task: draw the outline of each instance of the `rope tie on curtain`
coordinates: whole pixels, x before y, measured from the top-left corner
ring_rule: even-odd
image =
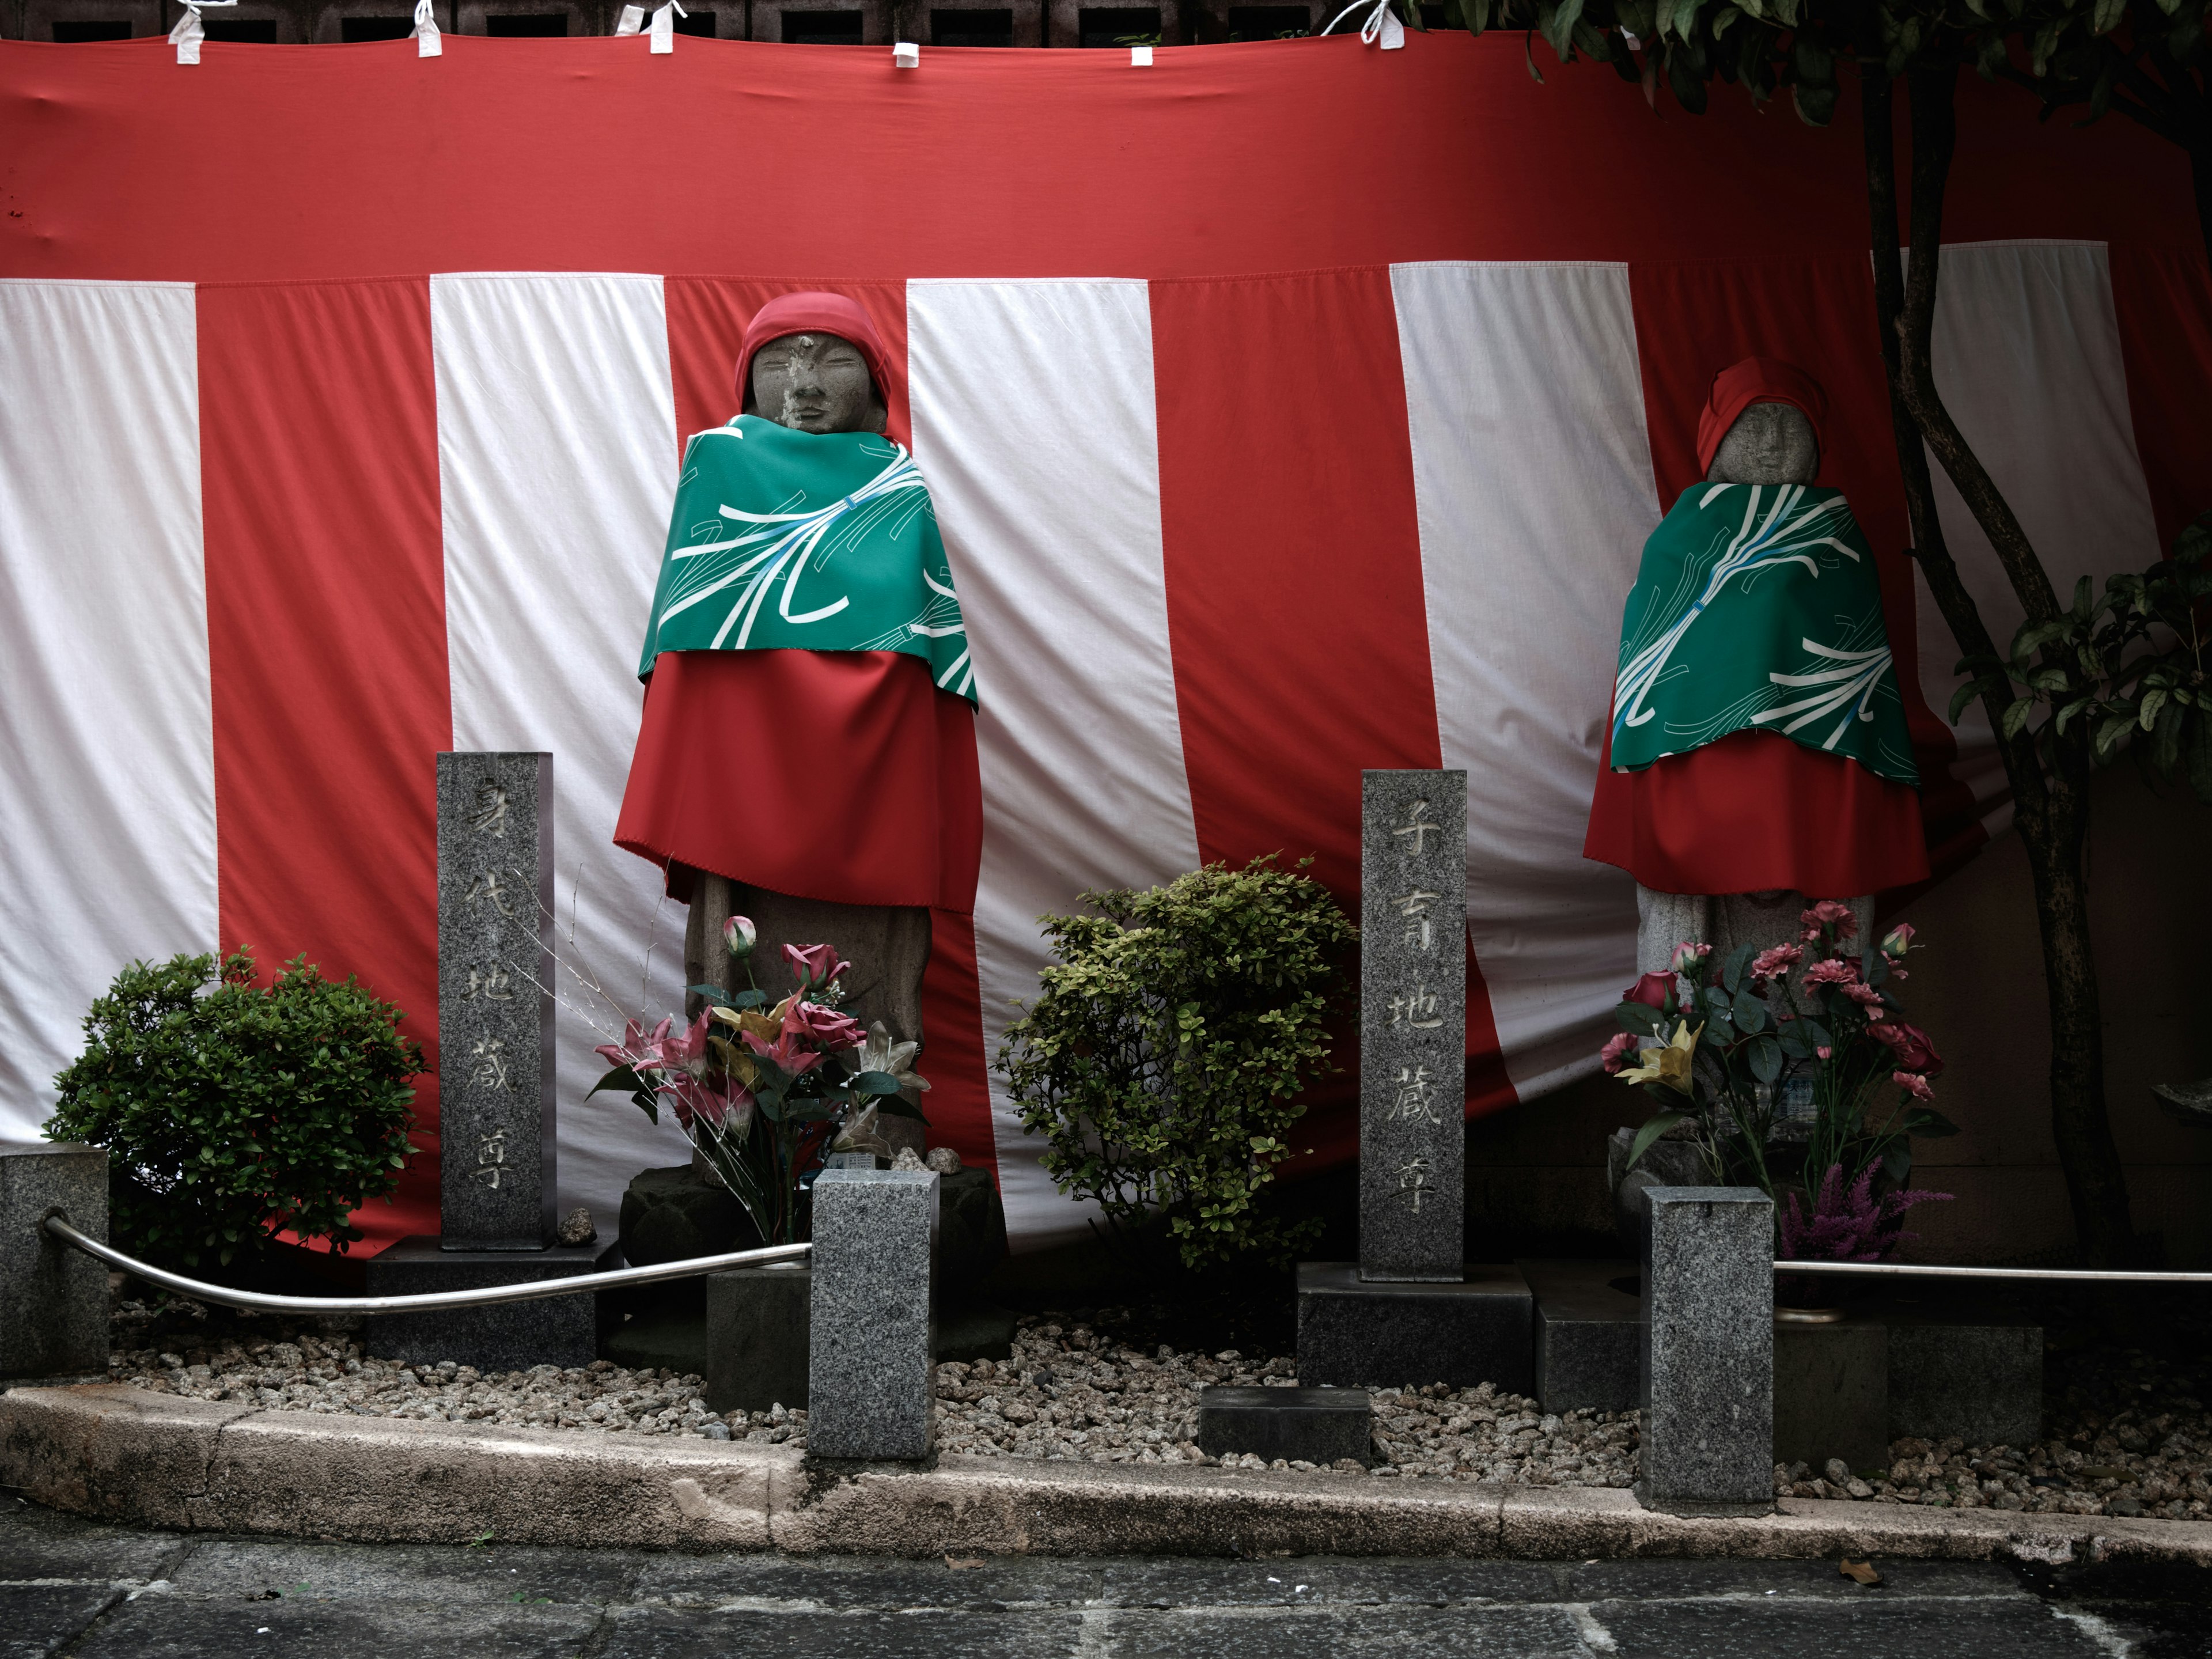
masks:
[[[1405,36],[1404,25],[1391,9],[1390,0],[1353,0],[1320,32],[1324,35],[1331,33],[1340,22],[1358,11],[1367,9],[1369,13],[1361,28],[1359,36],[1364,44],[1378,45],[1382,51],[1403,49]]]
[[[434,15],[433,0],[416,0],[412,37],[416,40],[419,58],[441,56],[442,52],[441,34]]]
[[[168,35],[168,40],[176,46],[176,61],[180,64],[198,64],[201,60],[201,47],[205,36],[200,14],[203,6],[234,6],[240,0],[185,0],[185,9]]]

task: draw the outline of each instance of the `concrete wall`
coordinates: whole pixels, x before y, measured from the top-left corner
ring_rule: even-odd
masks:
[[[1969,1262],[2064,1259],[2072,1249],[2072,1225],[2048,1123],[2049,1024],[2027,865],[2017,837],[2005,835],[1952,878],[1888,919],[1912,921],[1928,950],[1916,956],[1900,1000],[1950,1063],[1939,1085],[1938,1106],[1962,1127],[1957,1138],[1921,1144],[1918,1184],[1955,1194],[1954,1202],[1916,1209],[1917,1258]],[[2212,1266],[2212,1132],[2177,1124],[2157,1111],[2148,1085],[2212,1074],[2212,810],[2185,799],[2155,798],[2125,761],[2097,781],[2093,873],[2094,928],[2103,998],[2108,1105],[2128,1176],[2136,1230],[2161,1239],[2170,1267]],[[1601,1076],[1469,1127],[1468,1152],[1469,1228],[1540,1235],[1610,1230],[1601,1161],[1605,1137],[1649,1115],[1644,1095]]]

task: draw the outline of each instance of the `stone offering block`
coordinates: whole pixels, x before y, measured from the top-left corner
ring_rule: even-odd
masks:
[[[1362,1279],[1356,1263],[1300,1263],[1297,1284],[1298,1381],[1302,1387],[1407,1387],[1441,1382],[1458,1389],[1491,1382],[1501,1389],[1526,1395],[1532,1386],[1531,1349],[1534,1299],[1527,1282],[1512,1265],[1462,1264],[1461,1278],[1449,1283],[1376,1282]]]
[[[552,757],[548,753],[445,752],[437,756],[441,1139],[441,1231],[447,1249],[537,1251],[552,1243],[556,1229],[555,1009],[550,994],[554,907]]]
[[[1524,1260],[1515,1262],[1531,1288],[1534,1300],[1534,1392],[1545,1411],[1559,1414],[1581,1408],[1614,1413],[1635,1409],[1638,1401],[1639,1294],[1623,1286],[1635,1285],[1638,1268],[1632,1261]]]
[[[1645,1192],[1644,1253],[1640,1272],[1639,1379],[1643,1413],[1641,1470],[1636,1494],[1648,1508],[1680,1515],[1763,1514],[1773,1510],[1774,1336],[1771,1200],[1755,1188],[1656,1187]]]
[[[707,1366],[705,1402],[711,1412],[767,1411],[779,1403],[788,1409],[805,1409],[809,1400],[809,1366],[812,1273],[805,1264],[738,1269],[706,1276]]]
[[[586,1365],[596,1358],[603,1328],[596,1292],[583,1292],[515,1304],[368,1316],[364,1343],[370,1356],[413,1364],[450,1360],[487,1372],[518,1370],[548,1363],[565,1369]],[[580,1275],[611,1268],[619,1261],[619,1245],[609,1239],[582,1246],[554,1246],[528,1255],[511,1251],[455,1251],[434,1236],[415,1236],[402,1240],[365,1263],[365,1294],[375,1297],[447,1291]]]
[[[831,1168],[822,1172],[812,1187],[812,1237],[808,1400],[809,1459],[919,1460],[930,1455],[935,1429],[933,1286],[940,1177],[935,1172]]]
[[[0,1141],[0,1384],[76,1378],[106,1380],[109,1357],[107,1269],[104,1264],[44,1232],[41,1224],[47,1212],[58,1208],[78,1231],[104,1243],[108,1238],[108,1160],[104,1149],[75,1144]]]
[[[1777,1322],[1774,1328],[1773,1462],[1802,1462],[1819,1471],[1830,1458],[1839,1458],[1855,1473],[1889,1466],[1887,1331],[1879,1321],[1857,1314],[1828,1325]]]
[[[1345,1388],[1215,1386],[1199,1390],[1195,1442],[1207,1455],[1249,1454],[1267,1460],[1304,1461],[1324,1467],[1349,1457],[1366,1466],[1371,1463],[1372,1409],[1365,1389]]]
[[[1362,773],[1362,821],[1359,1279],[1375,1281],[1450,1282],[1460,1276],[1464,1252],[1464,1062],[1466,1029],[1466,866],[1467,774],[1462,770],[1368,770]]]
[[[1972,1444],[2025,1446],[2041,1437],[2043,1403],[2044,1330],[2003,1301],[1972,1291],[1938,1290],[1889,1293],[1870,1303],[1868,1312],[1887,1325],[1888,1437],[1917,1437],[1933,1441],[1955,1436]]]

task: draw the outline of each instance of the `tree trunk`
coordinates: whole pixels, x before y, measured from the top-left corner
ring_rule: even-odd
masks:
[[[1965,654],[1998,654],[1971,595],[1965,589],[1936,525],[1923,441],[1942,464],[1993,546],[2031,621],[2057,615],[2058,598],[2020,523],[1943,406],[1932,375],[1932,327],[1938,275],[1943,195],[1955,139],[1955,66],[1914,70],[1911,265],[1900,282],[1890,82],[1876,64],[1863,64],[1863,105],[1881,342],[1892,392],[1893,422],[1918,557],[1939,608]],[[2087,728],[2039,746],[2027,731],[2005,739],[2001,720],[2010,693],[1999,687],[1983,697],[2014,796],[2016,824],[2029,860],[2044,955],[2053,1048],[2050,1072],[2052,1128],[2082,1255],[2093,1267],[2122,1266],[2134,1260],[2136,1249],[2126,1186],[2104,1102],[2100,1011],[2089,923],[2086,857],[2089,817]]]

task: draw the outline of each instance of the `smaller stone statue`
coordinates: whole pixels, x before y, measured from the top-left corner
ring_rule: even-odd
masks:
[[[1798,937],[1801,914],[1819,898],[1849,903],[1863,939],[1872,935],[1873,894],[1928,877],[1915,766],[1884,618],[1875,558],[1840,492],[1818,487],[1827,400],[1813,377],[1778,359],[1751,358],[1717,374],[1698,434],[1705,480],[1685,492],[1650,539],[1626,608],[1613,706],[1584,853],[1630,871],[1638,880],[1638,972],[1666,972],[1677,944],[1710,944],[1720,961],[1742,944],[1763,949]]]

